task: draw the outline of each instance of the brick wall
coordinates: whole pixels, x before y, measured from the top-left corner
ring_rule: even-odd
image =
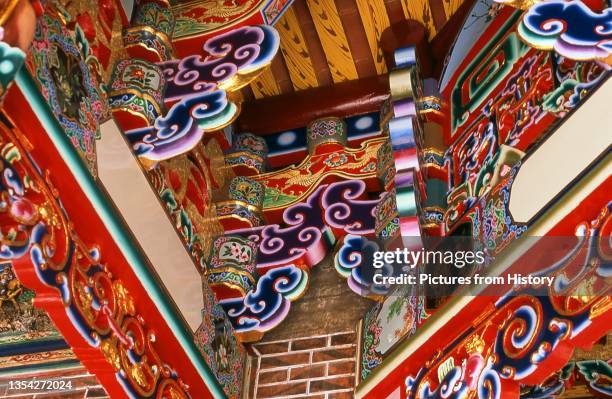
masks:
[[[79,365],[70,369],[51,370],[44,372],[38,372],[34,374],[25,374],[12,377],[0,377],[0,398],[39,399],[107,399],[109,397],[94,375],[88,373],[82,366]],[[33,379],[34,378],[40,381],[45,380],[54,380],[71,381],[72,389],[60,391],[22,390],[9,389],[9,381],[28,381]]]
[[[280,398],[287,399],[344,399],[353,398],[353,391],[355,383],[355,369],[356,335],[353,331],[308,337],[259,343],[252,346],[257,356],[254,363],[254,385],[249,396],[254,399]]]

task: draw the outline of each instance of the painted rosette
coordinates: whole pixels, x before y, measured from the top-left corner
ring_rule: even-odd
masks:
[[[243,133],[235,136],[232,145],[232,151],[226,155],[226,164],[232,167],[236,175],[243,176],[250,176],[260,174],[265,172],[267,163],[268,149],[266,142],[263,138],[249,133]]]
[[[256,244],[249,240],[238,236],[222,236],[217,238],[213,242],[213,247],[206,274],[206,279],[209,285],[214,292],[218,301],[229,298],[244,296],[255,287],[258,278],[258,274],[256,269],[257,257],[257,248]]]
[[[338,144],[344,147],[347,145],[347,126],[343,119],[335,117],[327,117],[312,121],[307,127],[307,140],[309,153],[312,154],[325,151],[322,146],[330,144]]]
[[[260,183],[247,177],[240,176],[235,178],[230,182],[229,193],[230,199],[241,201],[251,206],[262,210],[264,198],[264,186]]]
[[[115,67],[110,87],[109,103],[115,116],[124,130],[128,130],[152,126],[157,118],[164,113],[163,97],[166,84],[161,68],[150,62],[140,59],[127,59],[119,62]]]
[[[230,231],[260,226],[264,224],[262,209],[263,209],[265,187],[260,183],[244,176],[235,177],[231,182],[228,191],[229,199],[225,201],[217,202],[216,207],[217,219],[222,225],[225,231]]]
[[[268,155],[268,149],[267,144],[264,138],[250,133],[242,133],[235,136],[232,146],[234,151],[248,151],[262,158],[266,159]]]

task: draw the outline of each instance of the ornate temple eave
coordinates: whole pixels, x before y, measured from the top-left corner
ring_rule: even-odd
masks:
[[[356,399],[386,397],[398,389],[405,390],[405,380],[410,375],[415,376],[422,365],[430,364],[430,371],[435,372],[436,367],[431,365],[430,360],[440,358],[445,353],[452,350],[479,325],[495,314],[498,297],[458,295],[451,299],[441,308],[409,339],[404,341],[362,384],[357,387],[355,395]],[[582,330],[578,338],[564,343],[564,348],[547,362],[539,364],[539,370],[521,383],[536,385],[544,380],[551,372],[560,368],[568,361],[575,348],[586,349],[590,348],[594,341],[606,333],[612,320],[612,313],[609,307],[610,295],[598,298],[604,303],[608,302],[607,309],[594,323]],[[557,206],[551,207],[546,214],[557,220],[556,228],[562,226],[566,219],[575,219],[576,215],[562,213],[569,203],[579,202],[583,210],[593,203],[606,204],[606,185],[612,184],[606,169],[606,163],[611,162],[609,157],[601,163],[588,175],[589,181],[583,185],[584,189],[567,197]],[[519,255],[527,251],[520,246],[532,241],[518,239],[499,260],[498,268],[510,267]],[[542,235],[550,230],[550,220],[544,220],[533,228],[530,233]],[[457,341],[449,342],[447,346],[434,344],[440,342],[447,342],[449,336],[457,337]],[[590,191],[598,185],[603,184],[594,192]],[[457,331],[467,331],[459,336]]]
[[[99,255],[103,272],[119,292],[106,293],[133,305],[121,316],[107,315],[112,328],[105,327],[108,336],[101,336],[94,325],[83,324],[87,317],[77,320],[68,311],[79,300],[71,297],[79,292],[65,292],[63,301],[60,287],[44,283],[28,254],[12,261],[20,279],[37,293],[36,304],[47,311],[67,342],[86,367],[97,376],[109,394],[115,397],[127,397],[126,392],[133,391],[140,380],[152,392],[170,391],[184,398],[187,391],[194,397],[226,397],[194,343],[192,332],[159,282],[153,278],[150,265],[106,194],[89,172],[57,122],[27,71],[21,69],[4,100],[4,108],[14,119],[17,137],[9,137],[24,156],[20,162],[26,165],[31,174],[40,174],[36,178],[55,196],[39,206],[45,207],[55,201],[65,215],[70,239],[77,248],[89,248]],[[132,364],[127,360],[120,361],[122,353],[134,345],[124,340],[130,330],[137,327],[125,325],[127,318],[137,325],[143,335],[146,357],[144,363]],[[157,370],[151,381],[138,379],[142,369]],[[166,365],[177,374],[167,374]]]
[[[565,180],[554,182],[555,192],[547,191],[542,196],[543,202],[534,201],[540,208],[533,210],[529,203],[530,215],[528,229],[503,250],[492,266],[491,275],[499,275],[503,272],[529,262],[528,256],[535,251],[536,241],[534,237],[555,236],[568,237],[574,235],[576,226],[586,222],[595,230],[609,223],[609,190],[612,184],[610,173],[612,156],[607,148],[599,146],[596,155],[586,152],[569,160],[567,156],[572,150],[564,150],[558,145],[572,145],[573,149],[576,143],[553,140],[558,136],[563,136],[569,132],[576,133],[576,123],[581,124],[583,132],[588,130],[605,137],[595,126],[608,126],[610,116],[602,111],[612,87],[612,81],[608,78],[564,123],[540,144],[540,150],[549,142],[556,142],[555,151],[564,156],[563,161],[567,167],[563,173],[547,177]],[[472,296],[458,294],[447,302],[408,339],[404,341],[356,389],[356,398],[404,398],[410,390],[412,397],[421,397],[419,391],[430,374],[440,370],[442,359],[453,354],[478,332],[481,338],[489,321],[495,323],[494,317],[502,312],[508,297],[490,296]],[[575,348],[588,349],[596,340],[607,332],[612,321],[612,309],[610,305],[610,287],[592,298],[588,305],[589,320],[583,329],[561,339],[534,369],[522,377],[503,379],[503,398],[518,398],[518,384],[537,385],[569,361]],[[508,187],[512,204],[512,182],[518,183],[513,177]],[[414,385],[407,387],[408,377],[412,377]],[[531,184],[531,197],[538,187]],[[530,156],[523,160],[523,167],[529,163]],[[450,343],[448,337],[457,337]],[[576,173],[568,172],[573,166]],[[529,202],[523,198],[521,204]]]

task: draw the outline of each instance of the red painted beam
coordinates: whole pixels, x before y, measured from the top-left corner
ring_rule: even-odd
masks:
[[[388,95],[389,90],[387,76],[376,76],[328,86],[270,97],[243,104],[241,115],[237,122],[238,131],[264,135],[305,126],[311,121],[318,118],[330,116],[343,117],[370,112],[377,111]]]
[[[137,331],[144,334],[147,354],[155,354],[142,361],[148,366],[168,365],[176,374],[148,378],[142,384],[161,396],[171,391],[180,398],[188,398],[187,393],[196,398],[214,398],[189,354],[176,337],[176,333],[162,314],[138,277],[77,180],[49,137],[22,92],[14,85],[5,98],[3,108],[16,127],[11,133],[2,133],[1,142],[14,144],[21,154],[20,168],[26,171],[41,194],[33,194],[35,190],[28,190],[23,197],[32,203],[43,217],[40,222],[53,225],[60,234],[52,244],[55,249],[51,257],[58,260],[51,269],[62,266],[67,274],[78,276],[77,268],[88,269],[93,262],[83,256],[65,266],[59,258],[65,255],[68,242],[76,248],[80,245],[90,249],[95,248],[99,251],[105,270],[97,273],[113,283],[113,289],[104,288],[105,297],[115,301],[110,314],[100,315],[94,320],[83,317],[79,320],[70,317],[68,308],[79,299],[86,304],[86,297],[80,296],[75,282],[70,284],[71,291],[66,293],[69,302],[64,301],[58,288],[43,283],[29,253],[11,261],[20,280],[36,292],[35,305],[44,308],[68,344],[85,367],[98,378],[108,393],[114,398],[129,398],[127,391],[137,386],[139,373],[126,367],[133,366],[127,357],[117,357],[126,352],[131,342],[119,343],[130,332]],[[92,341],[92,331],[108,324],[114,327],[103,331],[111,345],[95,345],[85,339],[84,334]],[[120,317],[120,301],[127,303],[128,298],[133,301],[133,308]],[[121,371],[125,372],[128,387],[120,383],[117,376]],[[75,305],[79,311],[90,311],[91,306]],[[24,224],[23,231],[30,234],[32,226]],[[58,211],[60,204],[65,216]]]

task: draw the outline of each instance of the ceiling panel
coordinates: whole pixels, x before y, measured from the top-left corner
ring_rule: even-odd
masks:
[[[255,98],[261,98],[269,96],[273,96],[281,94],[281,91],[276,81],[276,79],[273,73],[272,68],[267,68],[256,80],[251,83],[251,88],[253,92]]]
[[[281,38],[281,51],[295,90],[300,90],[317,87],[318,83],[313,64],[311,60],[309,51],[300,25],[293,8],[289,8],[281,19],[275,26],[279,33]]]
[[[336,83],[344,81],[357,79],[358,75],[341,19],[334,2],[329,0],[306,0],[320,40],[324,50],[333,80]]]
[[[407,19],[417,20],[425,26],[430,40],[438,33],[445,23],[460,7],[464,0],[295,0],[293,4],[275,26],[281,37],[281,50],[274,60],[272,67],[250,85],[248,97],[261,98],[373,76],[388,73],[380,43],[381,34],[391,25]]]
[[[387,69],[382,50],[379,45],[379,39],[383,31],[391,25],[387,13],[384,0],[356,0],[356,1],[366,34],[368,43],[377,74],[383,74],[387,72]]]

